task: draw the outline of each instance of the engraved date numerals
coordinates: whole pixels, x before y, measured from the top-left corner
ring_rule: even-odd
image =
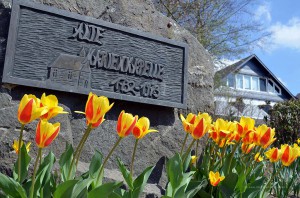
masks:
[[[127,78],[119,78],[115,80],[114,80],[109,84],[114,87],[114,91],[117,92],[125,94],[131,94],[135,96],[139,94],[138,93],[143,97],[151,98],[155,99],[159,97],[160,95],[159,85],[149,82],[138,83],[134,81],[126,79]]]

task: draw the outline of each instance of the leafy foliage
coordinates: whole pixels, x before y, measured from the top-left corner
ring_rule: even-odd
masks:
[[[153,0],[158,10],[159,10],[167,16],[172,18],[179,24],[188,29],[209,52],[218,58],[225,57],[234,57],[239,56],[245,52],[249,53],[249,49],[254,46],[257,47],[262,41],[266,40],[270,33],[268,33],[264,26],[263,22],[260,22],[253,17],[254,13],[253,8],[255,8],[257,0],[241,0],[237,1],[233,0],[193,0],[189,1],[175,0]]]
[[[296,142],[297,139],[300,138],[300,100],[289,100],[291,101],[286,101],[275,104],[273,108],[270,112],[270,125],[275,128],[276,128],[276,137],[277,139],[276,144],[278,145],[286,143],[290,144]]]

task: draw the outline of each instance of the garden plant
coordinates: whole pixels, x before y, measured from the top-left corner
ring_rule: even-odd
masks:
[[[52,170],[57,157],[51,151],[43,157],[43,150],[52,143],[60,132],[60,123],[51,123],[51,119],[57,115],[67,113],[60,107],[56,96],[43,94],[40,99],[33,95],[24,95],[20,103],[17,116],[21,126],[19,140],[14,140],[13,147],[18,157],[16,162],[12,168],[13,172],[12,178],[0,173],[0,197],[33,198],[37,197],[46,198],[74,197],[87,198],[101,197],[116,198],[137,198],[141,196],[148,179],[154,167],[150,166],[134,179],[134,161],[138,143],[149,133],[158,131],[150,128],[150,119],[121,111],[119,115],[116,127],[116,133],[119,137],[104,160],[100,151],[96,149],[90,163],[88,171],[80,175],[77,171],[78,162],[85,144],[91,132],[105,121],[105,115],[113,106],[105,96],[100,96],[90,93],[87,100],[84,112],[76,112],[86,115],[86,130],[75,150],[72,145],[67,144],[65,150],[59,158],[59,173]],[[279,197],[286,197],[292,194],[299,196],[300,184],[299,180],[300,174],[300,138],[292,144],[283,144],[278,147],[271,147],[275,140],[275,129],[265,125],[255,126],[255,121],[247,117],[242,117],[239,122],[231,122],[218,118],[214,123],[208,113],[193,114],[189,113],[186,117],[180,116],[185,134],[181,149],[166,161],[166,170],[168,181],[164,198],[219,197],[266,197],[270,194]],[[126,184],[120,181],[110,182],[103,182],[105,166],[108,160],[121,141],[132,134],[135,139],[133,147],[132,158],[129,168],[118,157],[117,162]],[[23,143],[23,132],[25,125],[36,119],[39,119],[36,129],[35,143]],[[30,146],[36,146],[38,150],[37,156],[33,161],[30,156]],[[203,138],[207,141],[204,150],[200,153],[198,148],[199,142]],[[33,171],[29,174],[29,164],[33,164]]]

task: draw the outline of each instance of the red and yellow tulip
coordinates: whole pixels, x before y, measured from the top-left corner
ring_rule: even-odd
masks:
[[[222,119],[217,119],[215,123],[212,125],[211,130],[209,133],[210,134],[210,138],[213,139],[214,142],[220,146],[218,147],[222,147],[226,144],[224,143],[230,144],[231,142],[227,138],[231,135],[234,124],[231,122],[226,121]]]
[[[265,149],[269,146],[276,140],[275,135],[275,129],[273,129],[265,125],[259,125],[256,130],[258,135],[257,142],[257,144],[261,146],[261,147]]]
[[[142,117],[140,118],[139,118],[136,124],[133,129],[133,135],[134,135],[136,139],[140,139],[144,137],[146,135],[151,132],[156,132],[158,131],[153,129],[149,129],[150,127],[150,122],[148,118],[146,117]]]
[[[241,117],[240,122],[237,123],[237,131],[240,137],[242,138],[248,133],[253,130],[254,130],[255,122],[255,120],[251,118],[247,117]]]
[[[104,121],[104,117],[106,113],[110,110],[114,103],[110,104],[109,105],[109,101],[107,97],[103,96],[98,97],[97,95],[90,92],[88,98],[85,108],[85,113],[81,112],[78,113],[82,113],[86,115],[86,119],[87,125],[90,125],[91,123],[92,128],[96,128],[97,127]]]
[[[191,133],[191,125],[193,125],[195,121],[196,117],[196,115],[192,113],[189,113],[187,116],[187,118],[184,118],[184,117],[181,113],[180,116],[184,130],[188,133]]]
[[[12,147],[18,155],[19,152],[19,148],[18,150],[19,146],[19,140],[14,140]],[[30,150],[31,141],[30,143],[29,141],[26,145],[26,149],[28,153]],[[22,147],[24,143],[22,140],[21,143],[21,147]]]
[[[265,151],[265,155],[270,161],[271,162],[276,162],[281,158],[282,152],[281,150],[275,147],[273,147],[273,148],[269,150],[266,152]]]
[[[218,172],[215,173],[211,171],[209,173],[209,179],[212,186],[217,186],[221,181],[225,179],[225,176],[220,176],[220,173]]]
[[[37,126],[36,131],[36,138],[35,138],[37,146],[40,148],[44,148],[50,145],[52,142],[57,136],[60,130],[60,123],[51,124],[46,120],[40,120],[40,121]]]
[[[132,131],[137,122],[138,116],[133,116],[133,115],[129,113],[125,113],[125,111],[122,111],[119,116],[118,118],[117,127],[117,132],[120,137],[125,137],[129,135]]]
[[[257,162],[261,162],[263,160],[263,156],[260,155],[260,153],[256,153],[255,157],[254,155],[254,160]]]
[[[25,94],[21,100],[19,105],[18,112],[18,119],[21,124],[27,124],[38,118],[44,114],[47,113],[47,109],[44,107],[40,107],[40,100],[35,96],[31,94],[29,95]]]
[[[281,153],[282,151],[281,161],[284,166],[290,166],[292,162],[293,162],[297,159],[296,158],[300,156],[300,149],[298,145],[296,144],[294,144],[294,147],[290,146],[291,145],[283,144],[285,145],[281,145]]]
[[[191,133],[192,137],[196,140],[201,138],[202,137],[209,131],[211,127],[211,123],[212,119],[211,118],[207,113],[203,113],[201,114],[199,113],[196,117],[195,121],[193,125],[191,125]]]
[[[54,95],[50,95],[46,96],[46,95],[44,92],[41,98],[41,101],[40,106],[42,107],[46,107],[48,111],[43,115],[39,118],[49,120],[59,114],[67,114],[68,112],[63,111],[63,108],[59,106],[58,105],[58,100],[56,96]]]
[[[243,153],[248,154],[252,151],[251,150],[255,147],[255,144],[248,144],[242,143],[242,144],[241,148]]]

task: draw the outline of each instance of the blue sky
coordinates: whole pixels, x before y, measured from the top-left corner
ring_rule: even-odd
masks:
[[[269,1],[260,1],[262,2],[257,8],[255,15],[256,19],[264,22],[265,26],[272,34],[268,42],[262,45],[264,50],[258,49],[254,50],[254,52],[258,57],[276,76],[290,91],[291,93],[295,95],[300,92],[300,0],[271,0]]]

